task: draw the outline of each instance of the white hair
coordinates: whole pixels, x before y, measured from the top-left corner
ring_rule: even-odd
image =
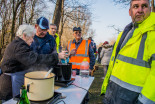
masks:
[[[23,34],[24,34],[29,37],[30,37],[36,33],[35,27],[31,25],[27,24],[23,24],[21,25],[20,25],[16,33],[16,37],[17,36],[21,38],[23,38]]]

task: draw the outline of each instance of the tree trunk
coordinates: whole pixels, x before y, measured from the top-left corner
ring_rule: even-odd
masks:
[[[6,15],[7,17],[7,13],[6,10],[3,18],[2,26],[1,33],[0,46],[0,54],[1,52],[1,51],[4,46],[4,37],[7,30],[6,28],[7,28],[6,22],[7,24]]]
[[[33,0],[35,1],[32,1],[32,8],[30,18],[29,17],[28,23],[32,23],[33,18],[34,16],[34,12],[37,0]]]
[[[61,26],[60,29],[61,27],[61,29],[59,33],[59,35],[60,43],[59,43],[61,47],[61,37],[63,33],[64,20],[63,22],[64,18],[64,0],[62,0],[61,13],[61,24],[60,22]]]
[[[21,3],[20,11],[19,16],[19,24],[20,26],[23,22],[25,10],[26,0],[23,0],[25,1]]]
[[[2,49],[4,45],[4,36],[6,31],[5,26],[7,25],[4,24],[2,28],[1,35],[1,39],[0,48]]]
[[[62,10],[61,12],[62,8],[61,10],[62,6],[62,0],[57,0],[55,8],[53,17],[52,22],[54,24],[58,27],[56,28],[59,29],[59,27],[61,16],[61,14]]]
[[[13,11],[12,26],[11,29],[10,41],[12,41],[14,39],[15,35],[15,27],[16,19],[17,11],[20,5],[23,1],[24,0],[22,0],[18,2],[17,3],[15,6],[15,0],[13,0],[13,9],[12,7]]]
[[[1,40],[0,45],[0,61],[1,61],[2,55],[2,50],[4,47],[4,38],[5,32],[6,30],[4,25],[6,24],[4,24],[2,27],[1,34],[0,32],[1,36],[1,38],[0,42]],[[0,63],[1,65],[1,62]]]
[[[155,1],[153,0],[152,0],[151,4],[152,10],[152,12],[155,12]]]

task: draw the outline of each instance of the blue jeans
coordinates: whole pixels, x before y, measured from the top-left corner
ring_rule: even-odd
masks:
[[[27,74],[27,71],[20,71],[22,72],[11,73],[12,85],[12,91],[13,95],[12,93],[13,97],[14,97],[20,94],[20,89],[23,84],[24,86],[24,76],[26,72]]]
[[[0,76],[2,74],[2,70],[0,68]]]

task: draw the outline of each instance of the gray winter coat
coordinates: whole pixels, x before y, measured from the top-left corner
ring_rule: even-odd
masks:
[[[112,47],[106,48],[103,47],[101,52],[100,55],[101,61],[101,65],[109,65],[109,62],[111,57],[112,51]]]
[[[18,37],[16,37],[8,46],[5,50],[4,57],[3,55],[3,60],[1,64],[1,67],[3,74],[2,73],[0,76],[0,99],[6,99],[6,97],[12,93],[11,83],[11,79],[10,76],[3,75],[5,74],[3,73],[11,73],[20,72],[26,70],[30,67],[37,64],[38,66],[38,64],[42,65],[43,64],[49,67],[56,65],[58,62],[58,55],[57,53],[51,54],[38,54],[30,50],[30,47],[25,41]]]

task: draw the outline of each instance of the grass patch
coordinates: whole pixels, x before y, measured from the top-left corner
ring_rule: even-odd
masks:
[[[94,74],[95,79],[94,80],[89,90],[89,92],[92,94],[89,94],[89,103],[87,104],[103,104],[102,99],[103,101],[103,96],[100,96],[102,83],[103,83],[103,79],[102,78],[104,74],[103,73],[103,68],[101,67],[99,67],[98,70],[95,71]]]

